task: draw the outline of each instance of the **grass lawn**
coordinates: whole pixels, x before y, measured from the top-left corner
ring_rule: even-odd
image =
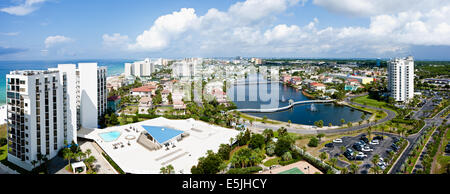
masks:
[[[241,118],[248,120],[248,121],[251,120],[254,122],[257,121],[257,122],[261,122],[264,120],[261,118],[252,116],[247,114],[242,113],[240,114]],[[281,124],[283,123],[279,122],[267,119],[265,122],[265,123],[270,124]]]
[[[375,100],[376,99],[372,99],[367,95],[365,96],[363,96],[355,98],[352,99],[353,102],[358,103],[364,105],[366,105],[378,108],[381,106],[383,108],[393,111],[397,113],[396,111],[389,107],[387,102]]]
[[[278,165],[280,160],[282,159],[279,157],[277,157],[266,161],[264,164],[264,166],[270,167],[270,166],[274,165]]]

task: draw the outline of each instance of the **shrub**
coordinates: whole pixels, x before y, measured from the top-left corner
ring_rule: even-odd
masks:
[[[289,152],[285,152],[282,156],[283,161],[287,161],[292,160],[292,156],[290,152],[288,151]]]
[[[317,147],[319,142],[317,138],[316,137],[312,137],[314,138],[311,138],[308,144],[309,147]]]
[[[268,144],[266,148],[266,154],[270,156],[273,156],[275,153],[275,146],[276,148],[275,144],[271,143],[272,144]]]
[[[253,166],[255,167],[239,168],[233,168],[229,170],[226,174],[250,174],[256,172],[258,172],[262,170],[262,167],[258,166]]]

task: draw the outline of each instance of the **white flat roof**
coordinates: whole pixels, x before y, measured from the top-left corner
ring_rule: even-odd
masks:
[[[162,166],[172,165],[177,173],[190,174],[190,170],[192,166],[197,164],[200,157],[206,156],[207,151],[210,150],[217,152],[219,148],[220,144],[228,144],[231,137],[235,138],[240,132],[233,129],[229,129],[209,124],[204,122],[191,119],[183,120],[169,120],[162,117],[124,126],[113,127],[102,129],[88,130],[84,129],[79,135],[96,141],[105,152],[127,173],[146,174],[159,174]],[[174,141],[175,147],[170,146],[168,151],[165,147],[155,151],[150,151],[136,142],[140,134],[146,130],[142,128],[142,125],[155,126],[166,126],[189,133],[189,135],[180,141]],[[112,131],[117,131],[121,132],[120,138],[112,142],[104,142],[98,134]],[[133,140],[126,139],[131,136],[135,136]],[[116,145],[122,141],[123,147]],[[138,131],[137,132],[129,128],[131,127]],[[114,143],[118,149],[114,149]],[[129,141],[131,145],[127,145]]]

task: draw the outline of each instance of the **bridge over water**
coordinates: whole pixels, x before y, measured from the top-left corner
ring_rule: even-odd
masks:
[[[293,102],[291,101],[288,106],[276,108],[266,109],[237,109],[229,111],[236,111],[246,113],[266,113],[277,112],[287,110],[291,108],[296,105],[304,104],[319,103],[330,103],[336,101],[334,100],[310,100],[308,101],[301,101]]]
[[[282,82],[278,81],[274,80],[275,81],[264,81],[260,82],[256,81],[244,82],[245,81],[234,82],[233,85],[250,85],[265,84],[280,83]]]

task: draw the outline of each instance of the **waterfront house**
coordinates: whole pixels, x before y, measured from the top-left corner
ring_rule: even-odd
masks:
[[[311,82],[313,83],[310,83],[309,88],[310,90],[315,91],[323,91],[327,88],[326,87],[324,84],[315,82]]]

